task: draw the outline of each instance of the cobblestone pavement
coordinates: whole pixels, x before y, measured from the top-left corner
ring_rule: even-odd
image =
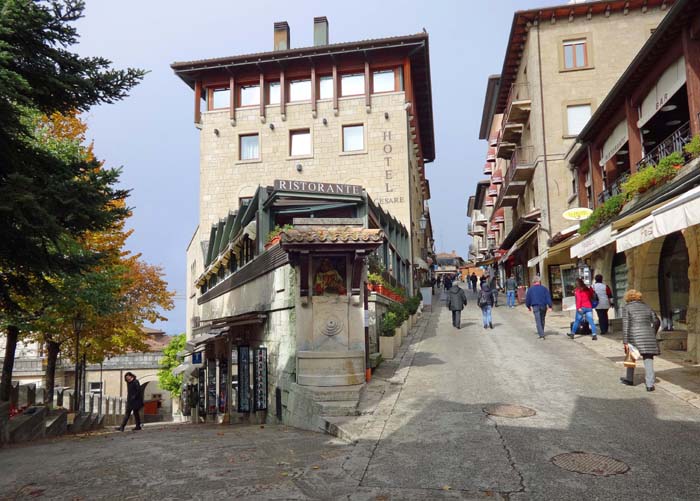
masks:
[[[642,385],[627,387],[618,383],[621,371],[614,361],[551,329],[546,341],[537,340],[533,322],[524,312],[498,307],[494,312],[495,329],[484,330],[471,294],[460,331],[451,327],[448,311],[439,305],[404,344],[398,358],[382,365],[365,393],[359,417],[337,421],[339,434],[353,442],[279,426],[238,426],[226,427],[185,425],[153,427],[139,433],[108,433],[84,438],[76,437],[0,450],[0,499],[33,498],[62,499],[338,499],[361,500],[441,499],[698,499],[700,471],[700,410],[661,388],[649,394]],[[522,418],[492,416],[484,408],[496,403],[523,405],[536,413]],[[604,456],[620,461],[595,464],[560,455],[580,451]],[[604,475],[611,463],[622,474]],[[589,470],[585,475],[559,466]]]

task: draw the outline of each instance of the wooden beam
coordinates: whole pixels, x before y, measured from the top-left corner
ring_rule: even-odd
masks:
[[[371,106],[370,93],[370,69],[369,62],[365,60],[364,64],[365,86],[365,104],[368,110]]]
[[[264,75],[261,71],[259,78],[260,103],[259,107],[260,113],[260,117],[264,119],[265,117],[265,84]]]
[[[404,83],[404,87],[405,101],[413,103],[413,85],[411,71],[411,63],[408,57],[404,59],[403,67]],[[413,115],[415,118],[415,110],[410,110]]]
[[[236,103],[236,94],[235,77],[231,76],[229,80],[230,96],[230,106],[229,110],[230,120],[235,124],[236,113],[235,115]]]
[[[686,26],[683,31],[682,37],[683,41],[683,50],[685,58],[686,84],[688,99],[690,119],[690,128],[693,136],[700,134],[700,41],[693,37],[690,26]]]
[[[195,82],[195,87],[194,100],[195,98],[194,107],[194,124],[201,124],[201,107],[202,87],[202,83],[200,79]]]
[[[337,65],[334,61],[332,68],[333,86],[333,108],[335,113],[337,114],[339,108],[338,103],[338,96],[340,88],[338,78],[338,74]]]
[[[639,117],[638,107],[634,105],[628,96],[625,101],[625,108],[628,132],[628,151],[631,173],[635,173],[637,164],[641,160],[643,155],[642,146],[642,140],[641,133],[637,126],[637,124]],[[614,164],[615,170],[616,168],[616,164]]]
[[[284,121],[286,112],[286,94],[285,72],[283,68],[280,72],[280,112]]]

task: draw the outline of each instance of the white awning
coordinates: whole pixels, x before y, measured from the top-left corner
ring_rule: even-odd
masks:
[[[617,239],[617,252],[619,252],[633,248],[655,239],[700,223],[700,187],[696,187],[652,211],[650,215],[620,234]]]
[[[577,244],[572,246],[570,250],[570,255],[572,258],[583,257],[602,247],[606,246],[614,241],[614,237],[612,235],[612,224],[607,224],[607,225],[598,230],[594,233]]]
[[[429,268],[428,264],[421,258],[419,257],[414,257],[413,264],[419,268],[423,269],[428,270]]]
[[[540,226],[538,224],[529,230],[520,238],[515,242],[507,252],[499,261],[501,263],[505,262],[515,251],[524,246],[527,241],[532,235],[536,233]]]
[[[617,153],[628,140],[628,131],[627,120],[623,119],[616,127],[605,142],[601,154],[601,158],[599,164],[602,167]]]
[[[527,262],[527,267],[530,268],[534,268],[538,264],[546,259],[548,255],[548,250],[545,250],[544,252],[535,257],[531,259]]]
[[[619,253],[643,244],[656,238],[653,233],[653,216],[650,215],[635,224],[618,235],[616,239],[616,251]]]
[[[640,128],[648,122],[686,82],[686,74],[685,59],[682,55],[678,60],[669,66],[643,101],[640,107],[639,119],[636,125]]]

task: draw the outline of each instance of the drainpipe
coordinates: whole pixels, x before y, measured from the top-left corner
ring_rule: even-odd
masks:
[[[543,153],[545,176],[545,184],[547,208],[547,226],[546,231],[549,238],[552,238],[551,227],[551,212],[550,207],[549,184],[546,135],[544,106],[543,91],[542,62],[540,36],[540,27],[539,18],[535,21],[537,29],[538,66],[539,85],[540,93],[540,102],[542,130],[542,137]]]

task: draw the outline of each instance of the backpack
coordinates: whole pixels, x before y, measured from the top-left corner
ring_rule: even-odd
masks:
[[[491,295],[491,291],[487,292],[483,290],[481,290],[478,297],[477,302],[477,304],[480,308],[489,304],[489,299],[488,299]]]
[[[594,309],[598,306],[599,302],[599,298],[596,292],[592,289],[593,288],[589,289],[591,293],[591,303],[592,309]]]

